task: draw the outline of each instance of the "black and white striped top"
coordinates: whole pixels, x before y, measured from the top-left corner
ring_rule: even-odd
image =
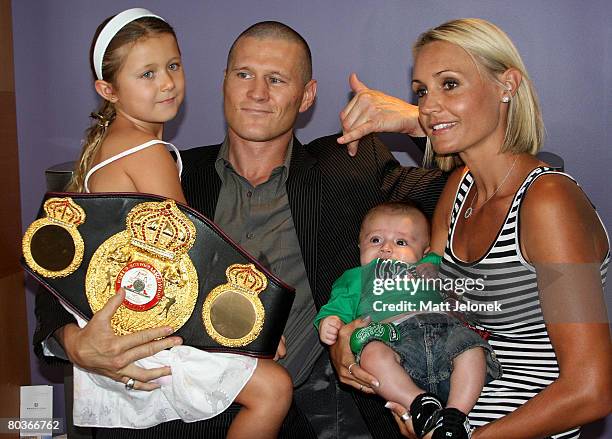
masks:
[[[503,376],[485,386],[477,403],[469,417],[472,425],[479,426],[501,417],[517,408],[553,382],[559,375],[558,362],[543,321],[534,268],[524,260],[520,250],[518,235],[518,216],[522,200],[529,187],[539,176],[553,173],[567,175],[547,167],[538,167],[529,174],[517,192],[497,237],[485,255],[477,261],[466,263],[455,256],[451,246],[458,215],[462,210],[464,201],[473,183],[473,176],[466,171],[457,191],[452,211],[448,239],[440,269],[441,277],[445,279],[470,278],[483,280],[484,289],[464,292],[463,298],[475,304],[498,303],[502,311],[478,311],[475,315],[478,329],[484,329],[490,333],[489,341],[503,367]],[[552,437],[567,439],[580,437],[580,429],[574,429]],[[600,268],[602,280],[604,284],[610,256],[609,250]]]

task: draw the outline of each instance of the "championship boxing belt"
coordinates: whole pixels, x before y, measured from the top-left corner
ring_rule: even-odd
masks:
[[[23,238],[24,268],[65,305],[87,321],[122,287],[125,291],[125,299],[110,321],[116,334],[121,335],[159,326],[171,326],[186,344],[203,350],[239,353],[265,358],[274,357],[294,299],[295,291],[271,273],[235,243],[207,218],[191,208],[157,196],[138,194],[115,194],[47,193],[37,219],[30,225]]]

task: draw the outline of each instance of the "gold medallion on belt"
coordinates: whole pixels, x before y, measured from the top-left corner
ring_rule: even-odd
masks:
[[[198,294],[198,278],[196,270],[187,253],[195,242],[196,228],[171,199],[163,202],[144,202],[132,208],[126,219],[126,229],[108,238],[95,252],[91,259],[86,276],[86,295],[93,312],[97,313],[121,287],[125,292],[125,299],[110,321],[116,335],[122,335],[155,327],[170,326],[176,331],[186,323],[194,310]]]
[[[258,295],[266,289],[268,280],[265,275],[256,269],[253,264],[233,264],[226,268],[226,275],[228,282],[213,289],[207,296],[202,309],[202,316],[205,328],[212,339],[223,346],[232,347],[246,346],[257,338],[263,326],[265,313],[263,305]]]
[[[55,197],[47,200],[44,204],[45,217],[36,220],[27,228],[22,241],[22,248],[25,261],[32,270],[45,277],[54,278],[66,277],[76,271],[82,262],[84,251],[84,243],[77,227],[84,223],[86,216],[84,210],[70,198],[59,198]]]

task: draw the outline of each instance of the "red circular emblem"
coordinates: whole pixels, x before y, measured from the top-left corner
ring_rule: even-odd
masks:
[[[156,305],[163,296],[164,289],[162,276],[157,269],[150,264],[139,261],[128,263],[118,274],[115,283],[115,289],[124,288],[125,292],[125,297],[123,304],[129,309],[136,311],[144,311],[150,309]]]

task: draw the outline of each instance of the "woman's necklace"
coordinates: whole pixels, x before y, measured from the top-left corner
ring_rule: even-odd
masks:
[[[500,184],[488,198],[483,202],[481,206],[477,208],[473,208],[474,203],[478,196],[478,189],[476,185],[475,195],[472,200],[469,207],[466,210],[463,217],[467,220],[476,210],[481,208],[489,201],[494,197],[504,184],[508,178],[512,171],[518,159],[518,155],[514,161],[512,165],[505,176]]]

